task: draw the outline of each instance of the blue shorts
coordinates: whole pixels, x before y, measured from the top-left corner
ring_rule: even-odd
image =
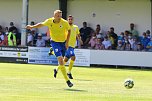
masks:
[[[73,56],[75,56],[74,49],[75,48],[69,47],[67,51],[66,49],[65,57],[69,58],[68,59],[72,57]]]
[[[54,53],[56,57],[63,56],[64,58],[66,50],[65,43],[66,42],[57,42],[51,41],[51,45],[53,49]]]

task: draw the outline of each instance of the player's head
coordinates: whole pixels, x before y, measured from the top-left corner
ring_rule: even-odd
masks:
[[[68,16],[68,21],[70,25],[73,24],[73,16],[71,15]]]
[[[54,13],[54,18],[58,20],[60,20],[62,17],[62,11],[60,10],[55,10]]]

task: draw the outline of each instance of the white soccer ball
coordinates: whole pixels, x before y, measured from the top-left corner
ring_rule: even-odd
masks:
[[[134,84],[134,81],[131,79],[126,79],[124,83],[125,88],[129,89],[133,88]]]

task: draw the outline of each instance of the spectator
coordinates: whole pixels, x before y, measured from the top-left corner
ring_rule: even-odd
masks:
[[[151,37],[150,41],[147,46],[148,51],[152,52],[152,39]]]
[[[101,28],[99,24],[96,26],[96,32],[95,30],[97,38],[105,39],[104,38],[105,34],[104,36],[101,32]]]
[[[104,46],[105,51],[106,50],[110,50],[112,45],[110,40],[109,40],[107,35],[106,37],[105,35],[104,40],[102,43]]]
[[[46,40],[42,39],[42,34],[38,34],[38,38],[36,42],[36,46],[39,47],[45,47],[45,41]]]
[[[133,42],[131,43],[129,44],[131,44],[131,48],[133,51],[137,51],[138,49],[138,42],[137,38],[133,38]]]
[[[16,46],[17,45],[16,42],[16,37],[14,33],[16,31],[12,29],[10,29],[8,36],[8,46]]]
[[[146,31],[146,35],[150,40],[151,38],[150,30],[148,30]]]
[[[15,27],[13,22],[10,22],[9,32],[14,31],[15,36],[18,32],[17,28]]]
[[[114,28],[112,26],[110,29],[110,37],[112,45],[112,49],[116,49],[117,47],[118,36],[117,35],[114,31]]]
[[[20,45],[21,41],[21,34],[19,33],[17,28],[15,27],[13,22],[10,22],[9,32],[13,31],[14,36],[15,34],[16,40],[17,45]]]
[[[141,39],[141,43],[144,50],[146,51],[147,50],[147,46],[150,40],[146,35],[145,31],[144,33],[143,31],[143,38]]]
[[[129,32],[132,33],[132,36],[137,38],[138,40],[139,35],[138,31],[134,29],[136,28],[133,27],[135,27],[134,23],[132,23],[130,24],[130,28]]]
[[[143,49],[142,44],[139,42],[138,41],[137,51],[142,51]]]
[[[94,49],[95,49],[95,45],[97,40],[96,35],[97,34],[93,33],[91,39],[90,38],[89,44],[91,47],[89,48]]]
[[[2,32],[0,30],[0,46],[3,46],[4,44],[4,36]]]
[[[27,45],[29,46],[33,46],[33,35],[32,31],[29,30],[27,34],[28,34],[27,37]]]
[[[103,50],[104,49],[104,45],[102,43],[102,39],[101,38],[97,38],[97,40],[95,44],[95,49],[98,50]]]
[[[5,27],[5,33],[4,31],[5,35],[7,35],[9,34],[9,30],[8,27]]]
[[[118,43],[117,50],[121,50],[120,51],[124,50],[124,42],[123,44],[122,40],[118,40]]]
[[[87,26],[87,22],[83,22],[83,26],[80,30],[80,35],[83,42],[83,48],[87,48],[90,38],[91,38],[92,28],[88,27]]]
[[[8,46],[8,34],[4,34],[4,46]]]
[[[124,46],[124,50],[129,51],[131,50],[131,46],[128,40],[127,42],[125,42]]]

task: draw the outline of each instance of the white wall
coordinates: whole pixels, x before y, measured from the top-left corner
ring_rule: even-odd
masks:
[[[129,24],[132,22],[136,24],[137,29],[140,33],[140,34],[144,31],[148,29],[151,29],[151,9],[150,0],[117,0],[113,1],[105,0],[68,0],[68,14],[71,14],[75,16],[75,23],[80,27],[82,27],[82,23],[83,21],[87,21],[90,25],[91,27],[95,28],[96,23],[97,24],[101,24],[103,31],[107,31],[111,26],[115,27],[115,32],[119,34],[123,31],[127,29],[129,29]],[[21,28],[22,7],[22,0],[0,0],[0,25],[5,26],[3,27],[8,26],[11,21],[13,21],[18,28]],[[29,22],[33,20],[33,21],[38,22],[45,20],[47,18],[52,16],[53,12],[55,9],[59,9],[59,1],[57,0],[28,0],[30,1],[29,10]],[[45,32],[45,28],[41,28],[41,32]],[[92,17],[93,12],[94,14],[95,12],[96,16],[97,17]]]
[[[136,26],[137,29],[140,33],[141,34],[146,30],[148,29],[151,30],[151,5],[150,0],[117,0],[113,1],[105,0],[69,0],[68,5],[68,14],[70,14],[74,16],[75,18],[75,23],[80,27],[82,27],[82,23],[83,21],[87,21],[91,27],[95,28],[97,24],[99,24],[101,25],[104,32],[110,29],[108,28],[112,26],[115,28],[115,32],[118,34],[123,31],[129,29],[129,25],[130,23],[134,23],[138,26]],[[91,16],[94,12],[96,15],[96,17]]]
[[[8,26],[10,25],[8,24],[12,21],[14,22],[15,26],[19,28],[20,30],[21,26],[22,10],[22,0],[0,0],[0,25],[5,26],[3,27]],[[33,21],[38,22],[43,21],[47,18],[52,16],[53,15],[53,11],[57,9],[59,9],[59,4],[58,0],[29,0],[29,22]],[[44,32],[43,27],[41,32]]]
[[[95,64],[110,65],[115,65],[130,66],[137,66],[152,67],[151,56],[152,58],[152,53],[150,52],[144,52],[128,51],[119,51],[103,50],[91,50],[90,53],[90,64]]]
[[[0,0],[0,25],[4,26],[5,27],[9,27],[9,23],[12,21],[13,21],[16,27],[21,28],[21,23],[22,9],[22,0]]]

